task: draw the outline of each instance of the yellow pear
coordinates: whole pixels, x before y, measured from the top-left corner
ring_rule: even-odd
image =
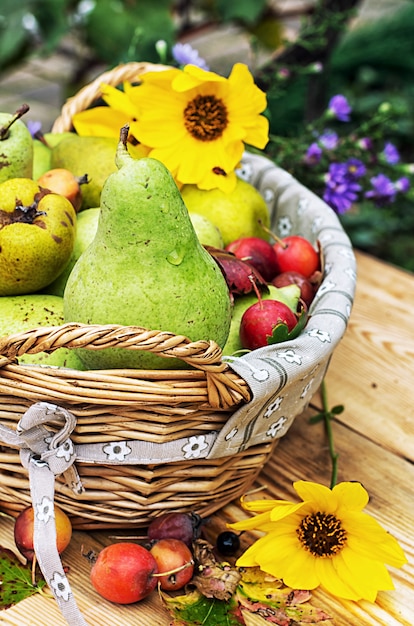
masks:
[[[190,213],[195,213],[205,216],[219,229],[225,246],[238,238],[255,236],[268,240],[268,235],[263,227],[269,228],[270,222],[269,213],[265,200],[252,184],[237,178],[236,188],[228,194],[219,189],[201,190],[195,185],[185,185],[181,190],[182,197],[187,208]]]
[[[23,178],[14,178],[0,183],[0,296],[11,296],[37,292],[53,281],[61,272],[69,260],[74,246],[76,227],[76,213],[71,203],[64,197],[41,188],[34,180]]]

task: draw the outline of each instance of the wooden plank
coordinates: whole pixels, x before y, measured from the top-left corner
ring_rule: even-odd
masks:
[[[348,329],[342,341],[334,353],[326,379],[330,404],[346,404],[347,413],[341,418],[352,428],[400,455],[414,461],[414,409],[413,394],[414,326],[410,321],[410,312],[414,307],[414,278],[412,274],[376,260],[367,255],[357,254],[358,276],[356,298]]]

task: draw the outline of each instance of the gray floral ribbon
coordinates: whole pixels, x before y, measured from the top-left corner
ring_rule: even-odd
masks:
[[[74,465],[76,454],[69,436],[76,424],[76,418],[68,411],[55,405],[43,402],[39,402],[31,406],[22,417],[15,432],[0,424],[0,436],[2,441],[20,449],[21,462],[28,471],[32,503],[34,511],[34,548],[41,571],[54,596],[65,619],[70,626],[88,626],[77,605],[62,565],[56,544],[56,531],[54,509],[55,476],[63,474],[75,492],[80,493],[83,489],[79,476]],[[44,426],[49,421],[54,423],[63,421],[63,427],[55,433]]]

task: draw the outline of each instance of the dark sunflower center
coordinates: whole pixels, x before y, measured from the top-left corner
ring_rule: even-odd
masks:
[[[187,130],[195,139],[202,141],[211,141],[216,139],[221,136],[226,127],[228,122],[227,109],[222,100],[217,98],[213,95],[198,95],[188,103],[184,111],[184,123]]]
[[[319,512],[310,514],[303,518],[297,530],[298,539],[302,544],[312,555],[320,557],[330,557],[341,551],[347,540],[347,535],[339,520],[334,515]]]

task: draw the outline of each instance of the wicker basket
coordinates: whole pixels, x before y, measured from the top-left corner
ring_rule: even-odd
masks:
[[[296,340],[264,348],[237,359],[225,359],[215,342],[193,342],[163,330],[149,330],[138,327],[67,325],[50,328],[42,328],[0,339],[0,435],[4,445],[0,446],[0,508],[14,515],[31,502],[29,480],[30,460],[42,463],[52,455],[56,464],[55,500],[70,515],[75,529],[142,527],[163,510],[193,510],[204,516],[211,514],[247,490],[294,419],[306,407],[324,377],[332,353],[344,333],[351,310],[356,280],[353,249],[335,214],[321,200],[265,158],[246,153],[239,173],[258,188],[268,204],[273,230],[282,235],[297,233],[321,244],[326,274],[313,304],[307,328]],[[167,358],[179,357],[189,365],[189,369],[153,371],[131,370],[87,371],[19,364],[17,359],[25,353],[50,352],[61,347],[99,349],[111,346],[155,352]],[[117,85],[124,80],[138,81],[142,71],[163,70],[163,66],[132,62],[103,74],[66,103],[54,125],[53,132],[72,130],[71,117],[99,99],[101,82]],[[68,450],[72,456],[70,468],[59,464]],[[33,424],[26,417],[34,406],[37,412]],[[43,439],[31,448],[32,436]],[[61,430],[61,406],[66,422]],[[70,416],[75,416],[74,428],[69,428]]]

